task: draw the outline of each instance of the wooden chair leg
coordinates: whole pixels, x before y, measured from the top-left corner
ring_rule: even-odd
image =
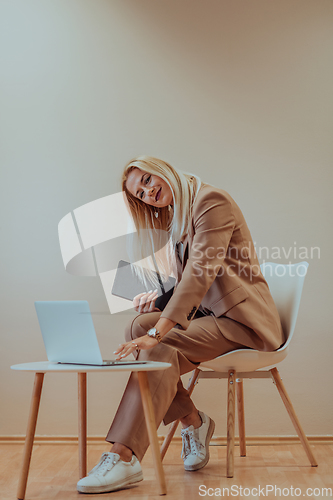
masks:
[[[237,400],[238,418],[239,436],[240,452],[240,456],[245,457],[246,455],[246,449],[245,426],[244,407],[243,384],[243,379],[237,379],[236,385],[237,389]]]
[[[283,383],[279,373],[276,367],[270,370],[271,373],[282,400],[287,410],[293,424],[299,437],[305,451],[312,466],[314,467],[319,466],[313,454],[311,449],[307,438],[301,426],[291,402]]]
[[[236,378],[234,370],[229,370],[228,375],[228,393],[227,416],[227,477],[229,478],[233,477],[234,473],[234,446],[235,424],[235,382]]]
[[[78,373],[78,436],[79,458],[79,475],[80,479],[87,475],[87,401],[87,373]]]
[[[143,372],[138,372],[138,378],[142,400],[145,417],[153,459],[154,466],[157,479],[158,479],[160,495],[166,495],[166,486],[164,472],[162,464],[158,441],[155,417],[148,381],[147,372],[141,371]]]
[[[171,442],[174,435],[179,424],[180,420],[179,419],[175,421],[170,425],[170,426],[167,434],[162,444],[160,452],[161,454],[161,460],[163,461],[165,455]],[[200,369],[196,368],[192,373],[191,377],[188,384],[187,389],[187,390],[190,396],[191,395],[198,378],[200,371]]]
[[[44,373],[36,373],[34,383],[29,415],[25,442],[23,456],[22,467],[19,480],[17,498],[20,500],[24,500],[25,496],[30,464],[33,445],[37,421],[37,420],[44,377]]]

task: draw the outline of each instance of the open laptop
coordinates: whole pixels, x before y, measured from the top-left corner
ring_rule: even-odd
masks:
[[[95,365],[129,365],[146,364],[146,361],[126,360],[113,360],[103,361],[95,332],[88,301],[36,301],[35,306],[38,318],[48,359],[51,362],[74,364]]]

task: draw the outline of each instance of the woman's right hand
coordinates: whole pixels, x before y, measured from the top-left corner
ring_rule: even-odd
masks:
[[[158,296],[158,294],[157,289],[153,291],[145,292],[141,293],[134,297],[133,302],[134,308],[137,312],[142,313],[153,312],[157,311],[160,312],[159,308],[155,307],[155,302]]]

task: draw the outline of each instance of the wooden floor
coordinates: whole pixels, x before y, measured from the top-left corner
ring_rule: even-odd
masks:
[[[332,498],[332,494],[322,492],[322,488],[333,488],[333,445],[329,444],[311,445],[319,463],[319,467],[313,468],[309,464],[301,444],[247,446],[247,457],[238,457],[239,448],[236,447],[234,479],[227,479],[225,470],[226,446],[210,446],[210,462],[202,471],[192,472],[185,472],[180,454],[180,443],[171,445],[164,460],[164,467],[169,495],[165,498],[187,500],[218,497],[207,494],[208,488],[214,488],[208,492],[223,495],[218,489],[229,488],[229,498],[293,498],[300,496],[307,498]],[[150,452],[148,451],[142,463],[144,481],[133,487],[116,492],[99,495],[81,495],[76,490],[76,483],[78,479],[78,454],[77,445],[41,444],[34,447],[26,496],[26,500],[56,500],[108,499],[155,500],[159,499]],[[0,449],[0,500],[12,500],[16,498],[16,490],[22,455],[23,446],[18,444],[1,444]],[[104,444],[88,446],[88,462],[89,470],[97,463],[102,453],[109,450]],[[281,492],[265,494],[245,490],[240,496],[240,488],[265,488],[267,484],[281,488]],[[311,497],[306,492],[307,488],[316,489]],[[295,495],[290,488],[300,488],[301,493],[297,490]],[[223,496],[228,498],[226,489]],[[198,493],[201,485],[201,495]]]

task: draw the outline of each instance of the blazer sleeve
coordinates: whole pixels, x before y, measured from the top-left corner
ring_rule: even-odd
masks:
[[[184,268],[181,279],[172,296],[160,316],[170,319],[178,323],[183,330],[187,329],[201,302],[214,280],[220,269],[228,248],[235,225],[235,219],[230,201],[222,192],[210,192],[200,196],[193,208],[193,219],[194,237],[189,247],[189,257]]]

